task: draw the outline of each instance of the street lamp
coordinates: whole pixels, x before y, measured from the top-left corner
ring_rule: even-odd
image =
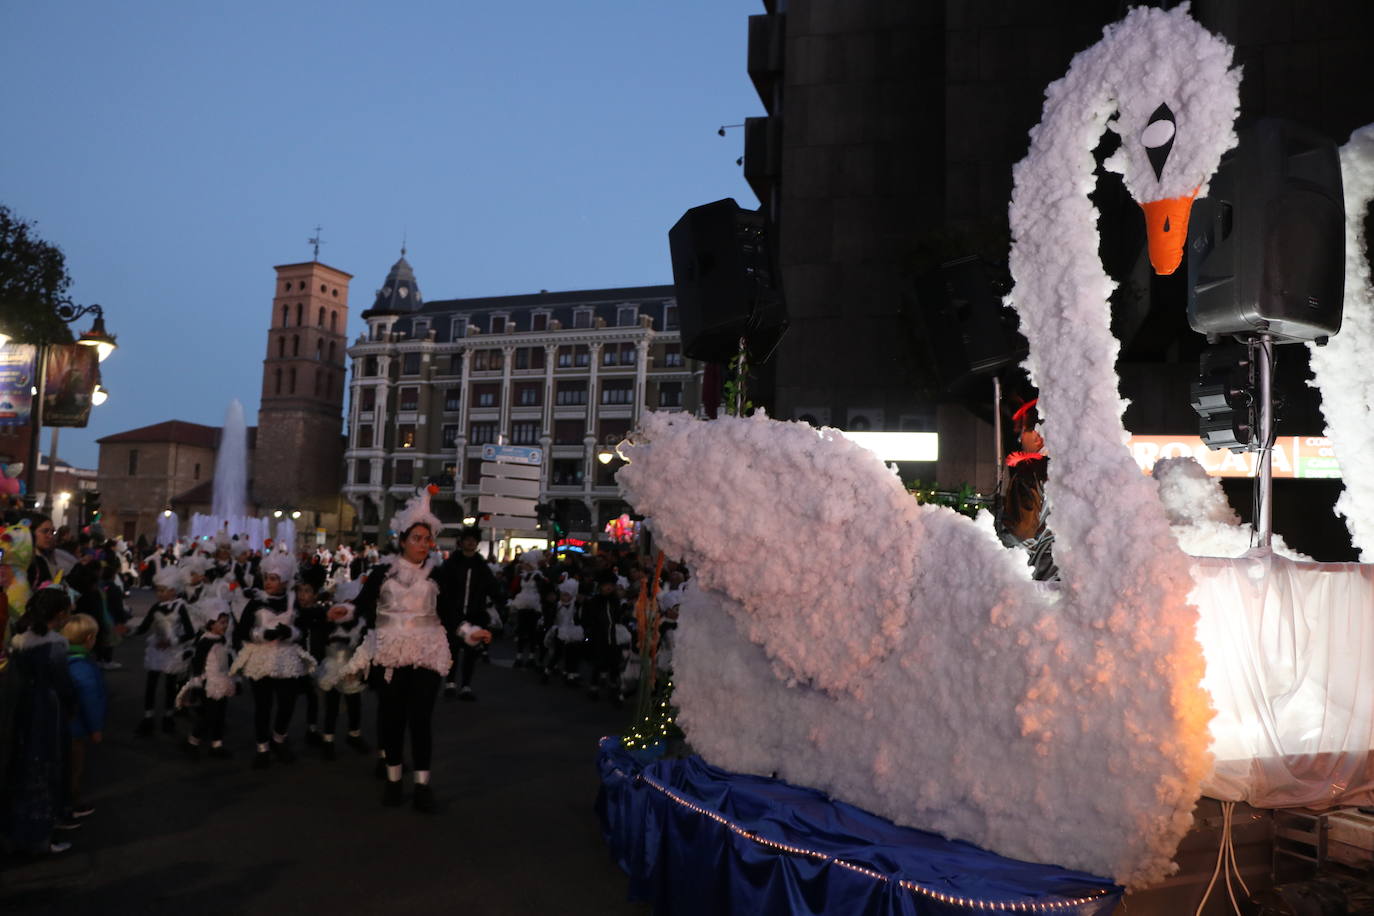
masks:
[[[103,388],[103,385],[97,384],[92,393],[92,402],[93,406],[101,406],[108,400],[109,394],[108,390]]]
[[[103,363],[117,347],[116,339],[106,331],[103,319],[103,310],[100,305],[94,304],[85,308],[78,307],[72,318],[64,318],[63,321],[72,321],[87,311],[92,311],[96,315],[91,329],[81,335],[77,342],[82,345],[96,348],[98,361]],[[62,317],[62,306],[57,313]]]
[[[463,520],[463,524],[467,527],[471,527],[475,525],[478,519],[474,516],[466,516]]]
[[[272,514],[274,518],[280,519],[284,513],[282,509],[275,509]]]

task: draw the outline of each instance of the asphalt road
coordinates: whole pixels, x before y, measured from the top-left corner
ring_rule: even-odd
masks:
[[[597,738],[623,729],[628,713],[556,684],[543,687],[533,672],[508,668],[509,642],[493,645],[494,664],[477,666],[475,703],[441,700],[435,716],[436,738],[433,784],[441,811],[430,815],[382,806],[371,755],[361,756],[340,743],[338,760],[327,762],[303,744],[303,704],[298,703],[291,739],[300,758],[294,765],[251,771],[251,698],[242,695],[230,701],[228,743],[236,754],[232,760],[185,760],[171,736],[135,737],[142,701],[142,638],[121,645],[115,655],[127,668],[107,673],[112,706],[105,740],[90,763],[87,798],[98,809],[79,830],[66,834],[75,847],[63,855],[0,865],[0,910],[6,914],[209,914],[366,913],[557,914],[649,914],[649,907],[625,902],[626,879],[609,858],[592,806],[598,786],[594,764]],[[375,705],[364,695],[364,735],[375,744]],[[140,612],[151,603],[146,592],[136,592],[135,608]]]

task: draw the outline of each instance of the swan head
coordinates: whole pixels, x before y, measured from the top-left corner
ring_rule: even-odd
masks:
[[[1106,169],[1120,173],[1128,190],[1144,211],[1151,264],[1159,275],[1172,274],[1181,263],[1193,200],[1207,193],[1209,179],[1217,169],[1223,154],[1237,143],[1234,124],[1239,108],[1240,67],[1232,67],[1232,46],[1191,19],[1187,2],[1171,10],[1138,8],[1106,31],[1095,75],[1107,82],[1117,111],[1107,126],[1120,136],[1121,146],[1105,163]]]

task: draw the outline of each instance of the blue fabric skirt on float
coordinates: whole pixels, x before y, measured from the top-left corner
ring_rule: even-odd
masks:
[[[847,916],[921,916],[997,912],[1036,912],[1083,916],[1111,913],[1120,901],[1122,889],[1108,880],[1077,871],[1008,859],[964,842],[905,827],[830,798],[820,792],[773,779],[733,773],[711,766],[697,757],[655,760],[627,752],[615,737],[601,740],[598,756],[601,786],[597,802],[603,833],[617,863],[629,876],[629,898],[652,903],[656,916],[727,916],[731,914],[843,914]]]

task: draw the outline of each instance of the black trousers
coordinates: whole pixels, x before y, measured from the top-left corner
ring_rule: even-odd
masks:
[[[145,712],[153,712],[156,707],[158,678],[164,678],[164,715],[171,716],[175,710],[175,700],[178,689],[177,679],[175,675],[157,671],[146,672],[144,704]]]
[[[227,698],[214,699],[204,698],[199,707],[198,718],[192,734],[199,740],[213,742],[222,741],[224,733],[225,722],[227,711]]]
[[[540,646],[540,624],[542,620],[542,615],[538,609],[518,609],[516,613],[516,653],[535,653]]]
[[[327,735],[334,735],[337,723],[341,696],[347,709],[348,729],[351,733],[361,729],[361,694],[356,693],[348,694],[342,694],[336,690],[331,690],[325,694],[325,718],[323,732]]]
[[[251,682],[254,705],[255,740],[260,744],[268,743],[275,734],[285,735],[288,730],[295,703],[303,678],[262,678]],[[275,718],[272,710],[275,703]]]
[[[379,696],[379,740],[388,765],[400,765],[403,758],[403,749],[406,729],[410,730],[413,768],[418,771],[427,771],[431,769],[433,741],[432,718],[441,680],[439,674],[428,669],[408,666],[390,669],[392,675],[390,681],[378,676],[376,684]]]
[[[319,692],[309,678],[302,688],[306,702],[306,722],[309,727],[313,728],[317,726],[319,721]]]
[[[477,660],[480,654],[480,649],[468,645],[466,640],[450,633],[448,639],[453,664],[447,676],[447,684],[457,683],[461,686],[466,687],[471,685],[475,670]]]

